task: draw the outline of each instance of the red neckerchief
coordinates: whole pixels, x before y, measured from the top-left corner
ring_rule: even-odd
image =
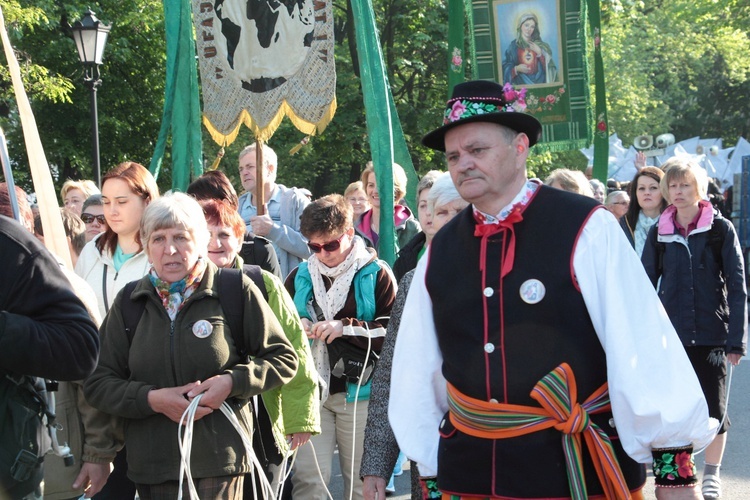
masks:
[[[480,262],[480,270],[484,271],[485,267],[487,243],[489,236],[502,232],[509,231],[509,237],[504,238],[502,260],[501,277],[505,277],[513,268],[515,252],[515,241],[514,224],[523,220],[522,213],[523,207],[519,202],[512,210],[508,216],[504,219],[495,223],[485,223],[485,217],[480,213],[474,210],[474,216],[477,223],[474,233],[474,237],[481,237]]]

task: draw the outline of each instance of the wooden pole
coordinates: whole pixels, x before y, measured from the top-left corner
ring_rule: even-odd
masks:
[[[257,215],[265,215],[265,192],[264,188],[265,172],[263,165],[263,141],[260,140],[256,140],[256,189],[255,198],[257,210]]]

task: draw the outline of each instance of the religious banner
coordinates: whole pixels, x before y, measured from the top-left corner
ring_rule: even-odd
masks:
[[[476,69],[478,78],[495,81],[501,84],[510,85],[525,98],[526,111],[539,119],[543,127],[543,138],[536,147],[541,150],[560,151],[584,148],[590,144],[593,137],[594,121],[590,103],[586,37],[586,1],[576,0],[473,0],[473,34],[476,53]]]
[[[302,133],[310,135],[322,132],[334,115],[336,104],[332,0],[192,0],[203,97],[203,122],[217,143],[224,146],[234,141],[243,123],[252,130],[257,140],[267,142],[286,115]]]

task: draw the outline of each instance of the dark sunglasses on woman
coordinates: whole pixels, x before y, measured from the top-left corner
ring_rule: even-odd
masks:
[[[104,215],[95,215],[87,213],[83,213],[82,215],[81,213],[81,219],[82,219],[84,223],[88,224],[93,223],[95,219],[102,225],[106,224],[106,219]]]
[[[340,237],[336,239],[323,244],[319,244],[313,243],[308,242],[307,244],[310,249],[313,253],[320,253],[322,249],[328,252],[332,252],[340,248],[341,241],[346,234],[347,233],[343,233]]]

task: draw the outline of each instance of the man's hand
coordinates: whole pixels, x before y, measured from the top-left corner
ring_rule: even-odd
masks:
[[[737,366],[739,363],[742,357],[742,355],[737,353],[731,353],[726,355],[729,362],[733,366]]]
[[[273,227],[273,222],[266,209],[266,213],[264,215],[256,216],[251,217],[250,221],[253,233],[263,237],[267,237]]]
[[[363,481],[363,494],[365,500],[385,500],[386,496],[385,487],[386,489],[386,479],[376,476],[364,476]]]
[[[311,332],[311,337],[319,339],[329,344],[336,338],[343,336],[343,323],[339,320],[331,320],[329,321],[321,321],[312,325]]]
[[[294,433],[294,434],[286,436],[289,441],[290,449],[294,450],[301,446],[305,445],[309,441],[311,437],[311,433]]]
[[[189,392],[200,385],[200,382],[195,382],[179,387],[168,388],[151,390],[148,394],[148,402],[152,409],[157,412],[163,414],[176,423],[179,423],[182,416],[189,405],[189,400],[185,397]],[[213,410],[207,406],[200,405],[195,414],[195,421],[211,413]]]
[[[655,493],[657,500],[702,500],[703,498],[701,493],[697,484],[692,487],[681,487],[677,488],[657,487],[655,489]]]
[[[192,401],[198,394],[203,394],[199,404],[202,407],[207,407],[217,411],[229,395],[233,386],[232,377],[228,374],[222,374],[210,378],[202,382],[187,393],[187,397]]]
[[[75,480],[72,486],[73,489],[83,488],[85,492],[85,498],[90,498],[102,490],[111,472],[111,463],[99,463],[83,462],[80,473]]]

